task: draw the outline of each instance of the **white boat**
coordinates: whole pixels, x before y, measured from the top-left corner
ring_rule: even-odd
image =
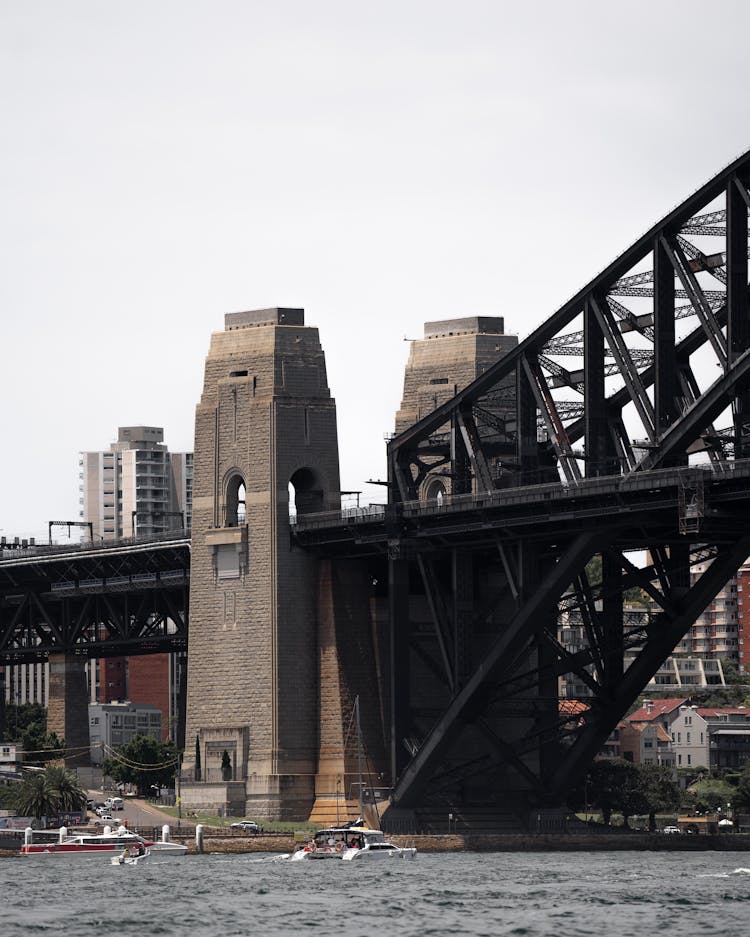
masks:
[[[368,828],[362,818],[364,786],[362,768],[362,745],[360,721],[360,703],[358,695],[355,699],[352,719],[356,726],[359,802],[360,816],[356,821],[322,829],[315,833],[311,840],[288,857],[292,861],[328,859],[339,859],[349,861],[364,859],[415,859],[417,851],[415,847],[399,847],[387,841],[382,831]]]
[[[170,858],[184,856],[188,850],[185,844],[170,842],[168,838],[168,827],[163,827],[163,836],[161,841],[151,841],[136,834],[121,825],[114,830],[108,826],[100,833],[77,832],[70,835],[64,826],[58,832],[58,840],[51,842],[33,842],[33,833],[30,829],[26,831],[25,841],[20,850],[22,856],[62,856],[67,858],[101,856],[112,858],[121,855],[125,848],[135,848],[136,852],[143,848],[149,850],[152,859]]]
[[[120,855],[112,857],[110,861],[112,865],[136,865],[151,858],[151,851],[142,847],[142,851],[133,851],[136,847],[126,847]]]
[[[352,847],[346,850],[341,857],[343,861],[362,860],[369,861],[373,860],[410,859],[416,859],[417,847],[400,847],[387,841],[382,833],[369,831],[363,835],[362,845],[358,848]]]
[[[387,841],[383,832],[366,828],[361,820],[355,823],[326,828],[318,831],[311,840],[290,856],[290,861],[337,859],[349,861],[363,859],[413,859],[416,855],[416,848],[412,847],[401,848]]]

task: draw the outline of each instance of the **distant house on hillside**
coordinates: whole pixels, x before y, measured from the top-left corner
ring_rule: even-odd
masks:
[[[621,757],[636,764],[655,764],[662,765],[672,768],[675,764],[675,757],[671,744],[671,737],[658,722],[650,723],[630,723],[626,722],[621,724],[619,736]]]

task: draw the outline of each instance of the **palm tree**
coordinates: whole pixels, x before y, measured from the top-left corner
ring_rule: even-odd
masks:
[[[22,816],[31,816],[37,819],[75,811],[82,810],[86,803],[86,793],[82,788],[77,775],[61,766],[50,766],[43,771],[28,773],[13,792],[13,802],[16,812]]]
[[[46,771],[27,774],[14,791],[13,801],[16,812],[21,816],[30,816],[39,819],[57,814],[60,803],[60,796],[57,790],[53,789],[49,784]]]
[[[48,766],[45,773],[50,788],[59,794],[59,812],[66,813],[81,810],[85,807],[87,796],[81,785],[77,774],[61,766]]]

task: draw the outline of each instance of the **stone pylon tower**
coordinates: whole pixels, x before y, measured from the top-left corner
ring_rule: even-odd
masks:
[[[279,308],[226,315],[224,331],[212,335],[201,400],[197,407],[195,439],[186,746],[182,777],[183,806],[223,807],[229,812],[276,819],[308,816],[314,800],[318,750],[318,637],[319,578],[316,559],[291,545],[289,515],[341,508],[335,404],[327,386],[325,360],[316,328],[304,326],[304,310]]]

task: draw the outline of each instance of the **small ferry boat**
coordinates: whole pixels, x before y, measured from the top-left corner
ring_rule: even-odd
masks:
[[[320,829],[310,841],[290,856],[290,861],[329,859],[339,859],[349,861],[357,859],[414,859],[417,851],[414,847],[399,847],[387,841],[382,831],[370,829],[358,823]]]
[[[20,854],[26,856],[63,856],[67,858],[99,856],[115,858],[122,854],[125,848],[134,849],[137,854],[142,849],[150,851],[152,859],[170,858],[184,856],[187,851],[187,845],[168,841],[168,827],[163,827],[163,836],[161,841],[151,841],[136,834],[121,825],[114,830],[107,826],[102,833],[91,833],[79,832],[69,835],[65,827],[59,828],[57,841],[49,842],[33,842],[33,831],[27,829],[24,843],[21,847]]]

